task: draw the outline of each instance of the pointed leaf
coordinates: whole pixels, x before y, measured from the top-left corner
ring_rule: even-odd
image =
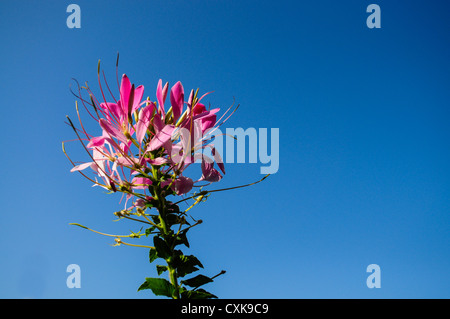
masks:
[[[174,265],[177,269],[177,272],[179,277],[183,277],[186,275],[196,271],[199,270],[196,266],[203,268],[203,266],[201,263],[195,256],[191,255],[186,256],[184,255],[180,255],[176,260],[174,264]]]
[[[138,289],[138,291],[146,289],[151,289],[154,294],[158,296],[163,296],[172,297],[172,294],[174,290],[174,286],[168,281],[166,279],[160,278],[146,278],[146,280]]]
[[[188,286],[196,288],[213,281],[212,279],[206,276],[202,275],[198,275],[194,277],[186,280],[180,282]]]
[[[203,266],[201,262],[197,259],[197,257],[191,255],[187,256],[181,255],[176,259],[175,266],[177,269],[178,277],[183,277],[198,270],[197,266],[203,268]]]
[[[154,244],[158,257],[160,257],[164,259],[166,259],[171,256],[170,248],[169,248],[167,244],[164,240],[157,236],[155,236],[153,240]]]
[[[167,270],[167,266],[157,265],[156,266],[156,267],[158,275],[160,275],[165,271]]]
[[[151,263],[159,257],[156,250],[157,249],[151,248],[149,254],[149,259],[150,263]]]
[[[182,244],[189,248],[190,247],[186,234],[186,232],[180,232],[180,234],[176,237],[175,242],[175,246]],[[188,225],[190,224],[188,222],[184,222]]]
[[[182,298],[189,299],[203,299],[218,298],[218,297],[208,292],[203,289],[200,289],[196,290],[186,290],[181,293]]]

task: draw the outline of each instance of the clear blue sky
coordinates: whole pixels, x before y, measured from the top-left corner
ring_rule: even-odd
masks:
[[[450,298],[450,168],[449,128],[450,86],[449,3],[445,1],[247,1],[75,1],[81,8],[81,29],[66,28],[66,8],[72,1],[0,1],[0,119],[3,136],[1,141],[0,288],[1,298],[153,298],[149,292],[136,290],[146,277],[157,276],[153,265],[148,264],[147,252],[139,248],[111,247],[112,240],[67,224],[74,221],[110,233],[126,233],[139,227],[131,222],[113,222],[113,212],[121,208],[118,197],[107,195],[77,174],[69,172],[71,166],[61,151],[61,141],[74,138],[72,130],[64,124],[66,113],[75,118],[74,99],[69,90],[72,77],[95,88],[98,58],[108,76],[114,79],[116,52],[120,52],[120,73],[127,73],[134,83],[143,85],[154,100],[158,78],[174,83],[180,79],[187,89],[200,87],[202,91],[216,91],[206,99],[215,107],[227,107],[235,99],[242,106],[226,126],[231,127],[280,128],[280,167],[279,172],[252,188],[216,194],[192,213],[205,222],[190,232],[191,250],[205,265],[205,275],[213,275],[224,269],[228,271],[207,289],[223,298]],[[228,164],[222,188],[260,179],[260,164]],[[372,2],[381,6],[381,29],[368,29],[366,7]],[[81,289],[66,288],[67,266],[73,263],[81,266]],[[381,267],[381,289],[368,289],[366,267],[375,263]],[[66,147],[74,159],[87,160],[84,152],[74,142]]]

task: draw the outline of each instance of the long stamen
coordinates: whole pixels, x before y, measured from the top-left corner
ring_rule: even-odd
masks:
[[[73,78],[73,79],[77,84],[78,90],[78,94],[80,95],[76,95],[71,88],[71,93],[79,99],[82,103],[84,107],[88,113],[94,120],[98,121],[99,120],[95,118],[89,110],[85,104],[85,102],[90,105],[96,110],[96,108],[95,103],[94,103],[91,98],[91,103],[93,104],[89,104],[89,102],[82,97],[80,86],[77,80]],[[98,117],[98,114],[97,115]]]
[[[188,200],[190,199],[194,199],[197,196],[203,195],[207,195],[209,193],[217,192],[221,191],[225,191],[235,189],[242,188],[257,184],[261,182],[265,179],[272,174],[266,174],[262,179],[252,183],[238,186],[234,187],[219,189],[215,190],[201,191],[200,193],[196,194],[193,195],[174,203],[175,205]]]
[[[81,133],[83,133],[80,129],[76,128],[75,129]],[[71,126],[70,123],[66,122],[65,120],[64,123],[70,126]],[[89,139],[83,139],[85,138],[81,139],[81,140],[85,140],[89,141]],[[92,139],[93,136],[89,134],[88,134]]]
[[[215,131],[222,125],[236,112],[240,105],[239,103],[236,107],[227,118],[220,123],[218,124],[210,131],[208,133],[205,137],[212,134]],[[232,104],[227,110],[217,122],[219,122],[223,117],[230,109],[233,105]]]
[[[117,101],[114,96],[112,92],[109,87],[108,83],[105,76],[105,72],[102,70],[104,80],[108,90],[115,102],[116,104],[117,102]]]
[[[116,65],[116,77],[117,85],[120,92],[120,87],[118,73],[119,56],[119,51],[117,54]]]
[[[103,169],[97,162],[93,157],[87,148],[84,144],[71,120],[68,116],[66,116],[69,121],[71,126],[75,132],[79,140],[83,147],[86,151],[94,163],[96,164],[97,168],[101,170],[105,175],[109,177],[108,175]],[[117,183],[117,181],[112,179],[111,180],[116,183]]]
[[[97,186],[105,187],[106,185],[101,184],[94,180],[90,178],[82,172],[80,171],[78,171],[81,175],[87,179],[95,184],[99,185]],[[62,142],[62,146],[63,152],[69,160],[74,167],[76,166],[75,164],[68,155],[65,150],[65,146],[64,142]]]
[[[76,106],[76,110],[80,124],[84,134],[85,134],[88,140],[90,140],[90,138],[85,129],[84,128],[83,124],[82,123],[81,118],[79,113],[78,104],[79,103],[75,102]]]
[[[259,183],[266,179],[270,174],[268,174],[263,177],[263,178],[258,181],[248,184],[232,187],[220,189],[214,190],[209,190],[206,192],[210,193],[214,192],[225,191],[235,189],[242,188],[254,185]]]
[[[100,74],[100,64],[101,60],[99,60],[98,63],[98,82],[101,93],[105,104],[107,103],[106,98],[105,98],[101,83]]]

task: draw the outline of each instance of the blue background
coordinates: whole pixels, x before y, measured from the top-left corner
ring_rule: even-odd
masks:
[[[74,97],[70,92],[71,78],[88,82],[97,93],[97,60],[101,58],[104,71],[114,85],[116,52],[120,52],[119,74],[127,73],[134,84],[145,84],[145,95],[154,99],[158,78],[173,84],[180,79],[187,90],[200,87],[202,92],[215,91],[206,101],[225,110],[235,100],[242,106],[225,127],[280,128],[280,169],[265,181],[250,188],[215,194],[191,213],[205,222],[190,232],[191,249],[185,252],[197,255],[205,266],[204,274],[212,276],[224,268],[227,273],[205,288],[222,298],[449,298],[450,181],[449,116],[450,86],[449,1],[247,1],[75,1],[81,8],[81,29],[69,29],[66,25],[68,1],[0,1],[0,121],[2,130],[0,175],[0,298],[154,298],[149,291],[136,292],[145,277],[157,276],[153,265],[148,264],[148,254],[143,248],[111,247],[113,240],[67,224],[74,221],[101,231],[126,234],[141,227],[127,221],[113,222],[113,212],[121,209],[120,196],[106,195],[78,174],[68,172],[72,166],[61,151],[61,141],[75,138],[71,128],[64,124],[66,113],[76,120]],[[226,177],[214,187],[227,187],[259,180],[261,164],[228,164]],[[368,29],[366,7],[374,2],[381,6],[381,29]],[[81,266],[81,289],[66,288],[67,266],[73,263]],[[381,267],[381,288],[368,289],[366,267],[373,262]],[[89,159],[76,142],[66,144],[72,159],[85,161]]]

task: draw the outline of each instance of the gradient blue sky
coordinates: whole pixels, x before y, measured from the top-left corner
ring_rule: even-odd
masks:
[[[186,89],[201,87],[202,92],[215,91],[206,101],[223,109],[236,100],[242,106],[226,126],[231,127],[280,128],[280,171],[265,181],[249,189],[218,193],[192,213],[205,222],[190,232],[191,254],[198,256],[211,276],[223,269],[228,271],[207,289],[223,298],[449,298],[450,180],[449,115],[450,88],[449,1],[247,1],[0,1],[0,88],[1,98],[0,119],[3,136],[1,143],[0,298],[152,298],[152,293],[135,291],[147,276],[157,276],[153,265],[149,265],[146,250],[128,247],[111,247],[112,240],[67,224],[77,222],[105,232],[127,233],[138,228],[134,223],[114,222],[112,213],[122,207],[117,196],[108,196],[77,174],[69,172],[71,166],[61,151],[61,141],[75,138],[71,129],[64,124],[66,113],[75,118],[74,100],[69,90],[73,77],[95,88],[98,58],[108,76],[114,79],[116,52],[120,52],[120,73],[127,73],[134,83],[143,85],[153,99],[159,77],[172,84],[181,79]],[[227,187],[260,179],[258,164],[227,164],[227,174],[220,186]],[[372,2],[381,5],[382,29],[368,29],[366,7]],[[81,29],[66,28],[66,8],[71,2],[81,6]],[[66,288],[67,266],[74,263],[81,266],[81,289]],[[368,289],[366,267],[373,262],[381,267],[381,289]],[[89,159],[74,142],[66,147],[75,160]]]

